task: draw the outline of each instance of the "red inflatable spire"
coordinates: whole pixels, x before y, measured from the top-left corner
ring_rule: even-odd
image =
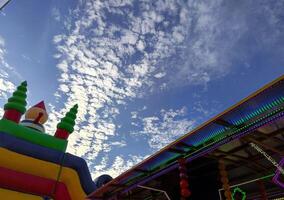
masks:
[[[32,107],[37,107],[42,109],[46,111],[46,110],[45,106],[44,101],[42,101],[37,104]]]

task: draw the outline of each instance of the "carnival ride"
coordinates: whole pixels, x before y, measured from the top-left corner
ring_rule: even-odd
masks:
[[[245,199],[276,199],[284,196],[284,175],[281,173],[284,161],[278,162],[283,158],[284,150],[284,76],[281,77],[265,86],[240,102],[175,141],[143,161],[117,177],[89,195],[89,199],[106,199],[110,200],[125,199],[158,199],[188,199],[199,200],[224,199],[228,200]],[[252,147],[252,144],[263,150],[261,154]],[[271,160],[277,161],[277,167]],[[268,155],[271,159],[267,159]]]

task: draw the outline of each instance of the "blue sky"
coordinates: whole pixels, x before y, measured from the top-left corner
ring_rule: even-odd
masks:
[[[284,73],[284,24],[284,1],[246,0],[237,1],[184,0],[169,1],[165,0],[149,1],[112,0],[108,1],[95,1],[57,0],[41,1],[36,0],[22,1],[12,0],[0,14],[0,103],[2,108],[9,95],[22,80],[27,80],[29,85],[28,104],[32,105],[43,99],[46,103],[49,113],[49,120],[46,126],[48,134],[53,134],[57,123],[64,113],[75,103],[79,103],[79,109],[76,130],[70,137],[68,151],[86,159],[94,177],[107,172],[114,177],[203,122],[207,120]]]

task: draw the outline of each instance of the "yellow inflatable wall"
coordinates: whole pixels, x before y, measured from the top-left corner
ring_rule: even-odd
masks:
[[[0,147],[0,166],[6,168],[21,172],[26,173],[37,176],[54,180],[56,181],[59,170],[60,170],[60,166],[56,164],[40,160],[16,153]],[[62,167],[61,171],[61,175],[59,181],[65,183],[71,196],[72,200],[82,200],[87,196],[81,187],[79,178],[75,170],[66,167]]]

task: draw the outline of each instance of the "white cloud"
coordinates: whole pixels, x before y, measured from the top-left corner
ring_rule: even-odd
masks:
[[[118,105],[124,104],[128,101],[142,96],[145,91],[144,88],[152,87],[154,74],[157,77],[163,77],[163,72],[157,73],[156,63],[161,59],[168,57],[170,53],[174,51],[172,47],[174,44],[179,42],[171,38],[171,33],[156,30],[155,23],[159,23],[164,20],[162,13],[169,7],[160,10],[150,7],[150,3],[141,2],[141,7],[143,14],[139,17],[135,16],[133,11],[124,10],[123,5],[130,4],[130,2],[123,1],[109,2],[88,1],[79,6],[84,10],[77,9],[70,14],[67,24],[68,34],[62,34],[54,37],[54,42],[57,47],[58,51],[54,57],[60,60],[57,66],[61,74],[59,80],[59,90],[54,94],[62,101],[66,99],[66,108],[53,109],[52,113],[64,113],[75,103],[79,103],[79,110],[77,122],[77,132],[70,137],[68,151],[85,158],[94,161],[100,153],[108,152],[113,148],[126,145],[119,140],[116,131],[117,128],[114,122],[119,112]],[[119,17],[127,17],[125,22],[129,23],[125,26],[113,23],[107,19],[109,13],[115,14]],[[55,125],[60,117],[54,114],[47,127],[48,132],[54,132]],[[138,51],[142,53],[140,58],[132,57],[133,62],[128,64],[124,64],[127,58],[135,55]],[[150,42],[145,39],[149,33],[154,34]],[[144,50],[150,46],[154,47],[151,53]],[[170,5],[172,11],[178,5]],[[118,167],[119,158],[113,165]],[[117,141],[108,142],[110,138]],[[182,26],[178,24],[172,27]]]
[[[6,94],[9,93],[10,93],[15,89],[15,85],[11,82],[6,79],[0,78],[0,88],[1,94],[0,92],[1,97],[7,98]]]
[[[217,77],[225,75],[229,71],[232,60],[232,49],[246,31],[247,26],[246,21],[240,13],[236,13],[228,20],[223,16],[228,10],[219,11],[224,3],[220,0],[214,1],[188,1],[187,5],[181,1],[143,1],[135,2],[134,1],[80,1],[77,8],[69,12],[68,16],[62,17],[66,32],[54,37],[53,41],[58,51],[54,56],[58,61],[59,79],[58,77],[59,88],[55,95],[59,103],[66,101],[66,106],[57,109],[53,108],[52,112],[62,114],[75,103],[79,103],[79,110],[76,131],[70,138],[68,151],[85,158],[90,161],[99,163],[104,160],[98,156],[116,148],[121,141],[117,132],[118,126],[114,123],[121,112],[121,106],[127,107],[128,103],[158,88],[165,89],[172,85],[189,84],[206,84]],[[143,119],[144,128],[141,132],[150,137],[149,144],[154,149],[160,148],[186,132],[194,125],[194,121],[186,119],[184,109],[176,110],[162,110],[158,116],[151,116]],[[105,159],[106,165],[110,167],[127,166],[127,157],[118,156],[115,160]],[[52,132],[60,116],[54,113],[47,129]],[[276,19],[271,19],[272,23],[277,23]],[[135,3],[139,10],[133,8]],[[135,112],[131,116],[135,118]],[[97,173],[95,167],[93,173]]]
[[[207,0],[195,1],[197,0],[190,0],[180,11],[180,21],[186,21],[188,25],[184,28],[176,27],[173,32],[173,37],[177,40],[184,41],[180,49],[180,53],[175,55],[170,63],[169,67],[173,69],[171,74],[167,77],[174,86],[178,85],[195,84],[205,84],[220,77],[227,75],[235,64],[241,62],[251,59],[260,51],[271,51],[272,45],[277,45],[277,41],[283,41],[282,38],[284,27],[279,22],[281,19],[284,2],[280,1],[261,1],[257,2],[249,0],[238,4],[234,2],[226,2],[222,0],[211,1]],[[183,33],[185,30],[186,34],[179,35],[179,33]],[[257,9],[250,9],[253,7]]]
[[[131,113],[131,117],[132,119],[136,119],[138,114],[138,112],[136,111],[132,111]]]
[[[121,38],[120,42],[123,44],[127,44],[134,45],[137,41],[138,37],[136,36],[138,35],[130,31],[124,31],[123,35],[124,34]]]
[[[9,94],[15,90],[15,85],[9,80],[10,78],[10,74],[13,70],[6,61],[5,58],[6,51],[5,46],[5,40],[0,35],[0,97],[1,99],[5,99],[7,100]]]
[[[100,164],[94,166],[96,173],[93,172],[92,175],[94,177],[104,174],[110,174],[114,177],[118,176],[119,175],[127,170],[136,164],[140,162],[149,156],[150,155],[140,156],[130,154],[128,155],[119,155],[115,157],[112,161],[112,162],[109,161],[109,157],[107,156],[105,156]],[[108,165],[109,163],[109,167]]]
[[[111,145],[121,147],[127,146],[127,145],[126,141],[117,141],[112,143],[111,144]]]
[[[143,51],[145,49],[145,45],[143,41],[141,40],[139,40],[136,47],[137,47],[138,50]]]
[[[55,56],[59,61],[57,66],[60,74],[59,79],[59,89],[55,94],[59,102],[67,101],[65,108],[53,109],[51,113],[64,113],[75,103],[79,103],[79,110],[76,131],[69,139],[68,151],[92,161],[100,162],[98,155],[104,152],[108,152],[120,143],[119,136],[116,132],[117,127],[114,122],[120,112],[118,106],[141,96],[146,92],[148,87],[154,87],[154,78],[163,78],[167,73],[156,65],[162,60],[169,57],[175,52],[176,46],[181,44],[185,37],[188,22],[184,19],[173,23],[171,18],[178,14],[178,7],[182,7],[178,2],[164,3],[158,0],[154,7],[151,2],[140,2],[141,15],[135,15],[133,10],[125,9],[124,5],[131,5],[131,2],[121,1],[87,1],[81,3],[66,19],[67,34],[56,35],[53,40],[58,51]],[[189,121],[184,120],[179,123],[173,117],[169,117],[171,126],[175,125],[184,130],[190,125]],[[47,125],[47,130],[52,133],[59,119],[59,114],[53,114],[51,119]],[[166,144],[179,134],[172,130],[167,133],[169,137],[163,140],[162,145]],[[121,18],[124,23],[113,23],[108,18],[110,14],[115,14],[117,18]],[[158,131],[153,130],[157,136],[153,136],[150,143],[154,147],[159,135]],[[158,23],[167,25],[166,30],[158,29]],[[170,128],[165,123],[152,125],[163,125],[162,129]],[[168,12],[171,17],[165,18],[163,12]],[[135,57],[139,51],[141,57]],[[112,137],[112,142],[107,141]],[[150,47],[151,51],[145,51]],[[147,119],[143,122],[147,124]]]
[[[24,54],[23,54],[20,56],[24,59],[22,60],[31,61],[32,59],[30,57]]]
[[[139,118],[142,122],[143,126],[142,130],[131,133],[137,135],[146,135],[148,138],[148,143],[151,148],[156,151],[162,148],[168,144],[172,142],[181,136],[187,133],[192,129],[195,124],[195,120],[191,120],[186,116],[187,112],[186,108],[185,107],[175,110],[171,109],[167,110],[163,109],[160,111],[159,115],[155,116],[145,117],[141,119],[139,116]]]
[[[59,21],[60,21],[61,17],[59,9],[55,7],[53,7],[51,11],[51,16],[52,16],[54,20]]]
[[[156,78],[161,78],[165,76],[167,74],[165,72],[161,72],[156,74],[153,76]]]

